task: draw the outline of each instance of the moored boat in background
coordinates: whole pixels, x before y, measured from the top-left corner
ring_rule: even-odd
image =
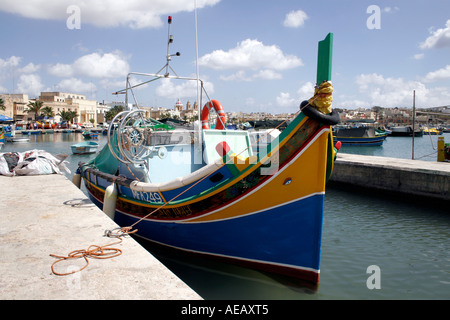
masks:
[[[411,125],[406,125],[408,126],[398,126],[390,127],[391,132],[390,136],[395,137],[412,137],[413,135],[413,129]],[[416,127],[414,130],[414,135],[415,137],[419,137],[423,136],[423,130]]]
[[[99,146],[100,145],[96,142],[90,141],[84,141],[86,142],[81,142],[77,144],[71,146],[72,153],[75,154],[82,154],[95,153],[97,150]]]
[[[423,130],[423,134],[426,135],[442,135],[442,131],[441,131],[436,128],[434,128],[424,127]]]
[[[361,125],[357,126],[335,126],[333,129],[333,138],[335,142],[340,141],[343,145],[356,146],[378,146],[382,145],[386,138],[388,134],[387,132],[383,133],[378,133],[373,126]]]

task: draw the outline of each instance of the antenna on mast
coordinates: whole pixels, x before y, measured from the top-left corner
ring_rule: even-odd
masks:
[[[170,54],[170,46],[173,42],[173,35],[170,34],[170,30],[172,22],[172,16],[168,16],[168,39],[167,48],[166,63],[157,73],[161,72],[165,67],[166,71],[164,75],[166,77],[170,76],[169,69],[177,76],[178,76],[171,66],[170,65],[171,57],[174,56],[181,56],[180,52],[176,52],[175,54]]]

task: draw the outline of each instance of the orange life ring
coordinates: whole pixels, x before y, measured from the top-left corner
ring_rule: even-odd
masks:
[[[224,129],[225,119],[225,113],[223,107],[219,101],[215,100],[211,100],[211,101],[206,103],[203,108],[201,114],[202,129],[210,129],[209,124],[209,111],[213,106],[215,110],[218,115],[215,129],[220,130]]]

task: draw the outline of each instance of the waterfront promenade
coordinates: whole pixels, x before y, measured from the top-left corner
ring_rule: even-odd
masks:
[[[370,189],[420,196],[429,197],[430,199],[450,201],[450,163],[445,162],[413,160],[395,158],[338,153],[333,172],[329,181],[336,183],[342,183],[356,187],[362,187]]]
[[[122,254],[114,258],[104,259],[89,258],[89,264],[83,271],[61,277],[52,273],[51,266],[57,260],[49,254],[64,256],[75,250],[87,250],[90,245],[102,246],[113,243],[117,239],[104,237],[104,230],[119,227],[99,209],[68,179],[63,175],[52,175],[7,177],[0,175],[2,190],[0,197],[0,250],[1,254],[0,269],[0,300],[15,299],[39,300],[68,299],[109,299],[198,300],[202,298],[177,277],[131,237],[124,238],[124,242],[111,246],[122,250]],[[62,261],[54,266],[57,272],[63,273],[77,270],[85,265],[84,259]]]

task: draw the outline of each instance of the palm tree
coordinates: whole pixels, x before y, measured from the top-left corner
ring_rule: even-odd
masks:
[[[115,105],[114,107],[109,110],[110,111],[105,112],[105,119],[107,122],[112,120],[117,114],[123,111],[123,107],[120,105]]]
[[[51,118],[55,116],[55,114],[52,108],[48,106],[43,107],[41,113],[46,117]]]
[[[77,112],[75,111],[66,111],[64,110],[55,115],[62,117],[61,118],[65,121],[70,122],[72,123],[73,119],[78,116]]]
[[[4,101],[1,97],[0,99],[0,110],[5,111],[6,109],[6,105],[5,107]]]
[[[36,101],[34,102],[29,102],[27,106],[29,108],[26,110],[24,110],[28,113],[34,113],[35,115],[35,120],[37,120],[37,118],[39,115],[40,111],[43,106],[43,102],[41,101]]]

